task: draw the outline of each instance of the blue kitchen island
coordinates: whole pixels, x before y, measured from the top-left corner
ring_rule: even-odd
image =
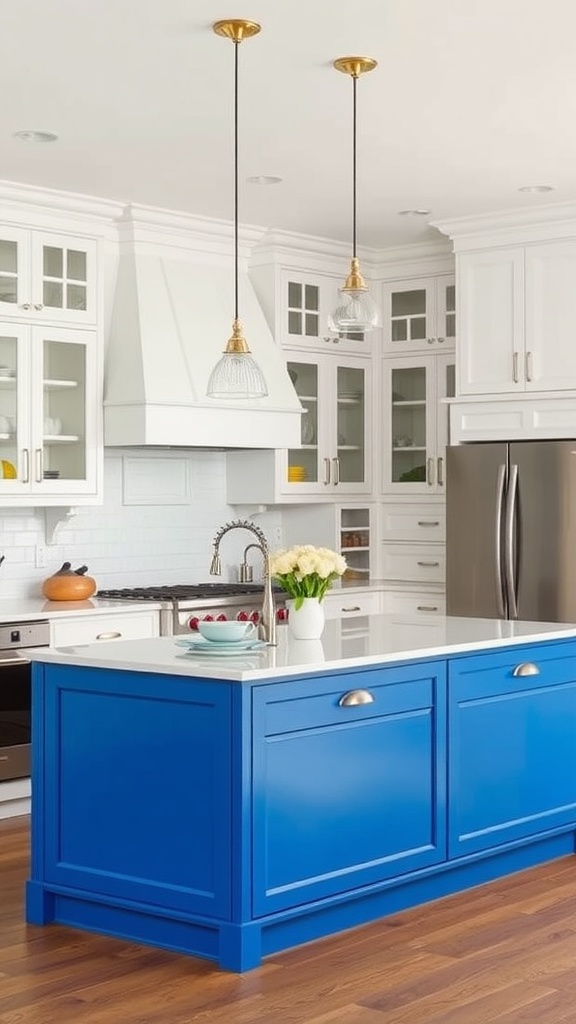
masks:
[[[168,637],[26,652],[33,661],[32,864],[26,893],[27,921],[36,925],[55,922],[212,959],[225,969],[240,972],[256,967],[266,955],[575,851],[576,821],[576,625],[394,615],[369,617],[351,634],[349,622],[328,621],[322,641],[294,641],[280,628],[278,647],[226,657],[189,653]]]

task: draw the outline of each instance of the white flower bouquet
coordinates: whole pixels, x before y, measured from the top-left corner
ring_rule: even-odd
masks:
[[[303,545],[277,551],[270,556],[270,574],[278,583],[295,601],[295,609],[301,608],[305,598],[317,598],[321,600],[330,588],[334,579],[343,575],[347,567],[346,559],[334,551],[326,548]]]

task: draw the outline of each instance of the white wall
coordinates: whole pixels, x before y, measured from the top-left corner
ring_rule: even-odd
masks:
[[[46,543],[44,509],[12,509],[0,512],[0,552],[6,556],[0,568],[0,597],[32,597],[41,595],[41,582],[68,560],[74,569],[85,563],[100,588],[126,586],[217,581],[209,575],[213,536],[220,525],[237,518],[247,518],[242,511],[225,503],[225,454],[219,451],[143,452],[109,449],[105,455],[105,498],[103,506],[81,507],[56,530],[54,544]],[[234,531],[223,539],[221,551],[223,567],[222,580],[235,580],[244,547],[255,539],[246,531]],[[272,549],[280,545],[280,516],[276,512],[253,516],[255,521],[264,531]],[[258,552],[251,550],[249,560],[254,566],[254,581],[261,580],[261,559]],[[46,567],[36,567],[37,545],[45,550]],[[125,481],[134,481],[134,466],[139,470],[138,458],[144,458],[136,489]],[[169,486],[173,479],[174,491]]]

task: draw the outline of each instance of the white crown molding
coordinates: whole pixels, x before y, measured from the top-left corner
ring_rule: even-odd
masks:
[[[576,236],[576,203],[563,203],[498,211],[490,213],[432,222],[431,226],[450,237],[453,241],[455,251],[473,248],[481,248],[486,245],[507,244],[571,237]]]
[[[108,224],[116,220],[124,208],[124,204],[95,197],[41,187],[0,180],[0,218],[5,222],[13,219],[15,223],[22,223],[23,208],[36,218],[64,214],[69,218],[88,218],[93,221],[102,221]]]

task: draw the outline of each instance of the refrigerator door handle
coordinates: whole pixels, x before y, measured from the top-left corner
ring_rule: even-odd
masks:
[[[504,496],[506,476],[506,466],[503,464],[499,466],[497,480],[496,509],[495,536],[495,552],[497,592],[497,607],[498,615],[503,618],[506,617],[505,592],[505,585],[502,561],[502,527],[504,504]]]
[[[516,512],[518,489],[518,464],[512,464],[510,468],[510,475],[506,505],[504,535],[505,533],[505,562],[506,584],[508,599],[509,619],[518,619],[518,607],[516,583],[514,569],[514,536],[516,521]]]

